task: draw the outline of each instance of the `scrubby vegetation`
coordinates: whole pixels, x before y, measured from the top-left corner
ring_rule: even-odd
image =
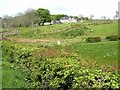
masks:
[[[5,70],[5,71],[2,71],[6,74],[6,68],[7,62],[11,65],[11,69],[14,69],[8,73],[13,72],[13,70],[15,70],[23,69],[23,71],[26,77],[25,76],[26,81],[19,82],[19,83],[15,81],[14,86],[15,84],[21,85],[18,87],[22,87],[23,83],[21,82],[26,82],[31,84],[27,87],[36,88],[42,88],[46,89],[51,88],[56,88],[60,89],[61,88],[65,89],[80,88],[117,88],[119,87],[118,83],[119,79],[118,74],[115,72],[107,72],[100,70],[98,70],[92,67],[90,68],[89,69],[84,67],[85,64],[83,63],[86,61],[81,62],[80,58],[74,52],[73,56],[71,53],[70,55],[65,53],[65,51],[61,51],[60,56],[59,53],[57,57],[54,57],[51,55],[56,54],[57,51],[52,53],[52,51],[50,52],[46,50],[48,48],[39,48],[26,45],[24,47],[18,44],[12,44],[8,46],[7,42],[6,42],[2,44],[2,46],[4,51],[3,56],[4,60],[3,61],[3,70]],[[47,52],[44,56],[41,54],[41,50]],[[19,80],[19,76],[17,76],[18,81]],[[2,85],[5,85],[4,87],[7,85],[4,84]],[[16,75],[14,72],[14,76]],[[9,79],[8,76],[7,79]],[[13,82],[9,83],[12,84],[12,83]]]

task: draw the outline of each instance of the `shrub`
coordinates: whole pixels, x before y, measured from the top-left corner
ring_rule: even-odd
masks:
[[[118,40],[118,36],[116,35],[110,35],[112,36],[107,36],[106,39],[110,41],[117,41]]]
[[[88,37],[87,39],[86,37],[86,42],[91,42],[92,43],[97,42],[101,42],[101,38],[99,37]]]
[[[6,44],[2,45],[3,51],[4,49],[3,58],[4,60],[7,55],[8,58],[5,59],[13,59],[15,60],[11,63],[14,63],[14,66],[18,68],[20,67],[26,74],[26,79],[30,84],[31,85],[30,87],[36,88],[40,88],[44,90],[46,90],[54,88],[64,90],[70,90],[76,88],[106,88],[111,89],[111,88],[115,89],[120,87],[118,83],[119,83],[120,79],[118,74],[114,72],[104,72],[101,70],[88,69],[82,68],[78,65],[72,65],[67,63],[63,63],[63,61],[59,61],[59,58],[57,58],[54,60],[46,57],[46,58],[41,57],[37,58],[34,56],[32,56],[31,52],[38,50],[40,50],[36,48],[32,48],[28,46],[24,47],[17,45],[11,45],[7,47]],[[70,58],[70,62],[72,59],[73,58]],[[10,50],[8,53],[8,49]],[[66,61],[67,62],[65,58],[64,61]],[[58,60],[59,62],[55,62]],[[12,56],[11,58],[8,57]]]
[[[43,58],[39,59],[36,59],[32,60],[30,69],[31,71],[30,75],[31,83],[33,86],[38,88],[40,87],[44,89],[45,87],[46,89],[51,88],[63,89],[67,90],[75,88],[107,88],[111,88],[116,89],[114,88],[119,88],[118,81],[119,81],[118,74],[116,73],[108,72],[104,72],[100,70],[86,69],[82,68],[79,66],[65,66],[64,64],[56,63],[55,62],[48,59],[44,59]]]

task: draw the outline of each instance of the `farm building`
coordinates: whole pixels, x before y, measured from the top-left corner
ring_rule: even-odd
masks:
[[[77,19],[68,17],[64,17],[59,20],[63,23],[66,23],[77,22]]]
[[[53,20],[52,19],[51,24],[60,24],[62,22],[59,20]]]
[[[49,25],[58,24],[65,23],[78,22],[78,20],[74,18],[68,17],[64,17],[59,20],[53,20],[50,22],[45,22],[44,25]]]
[[[45,22],[44,25],[51,25],[51,22]]]

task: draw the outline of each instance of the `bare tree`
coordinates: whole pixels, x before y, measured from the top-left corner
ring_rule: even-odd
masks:
[[[37,18],[35,14],[36,14],[36,11],[35,10],[30,8],[31,9],[27,9],[25,12],[25,15],[23,16],[24,20],[24,24],[26,27],[29,26],[33,26],[33,24],[37,22]]]
[[[82,21],[84,17],[83,14],[79,14],[78,16]]]
[[[106,16],[102,16],[101,19],[106,20],[107,17]]]
[[[3,23],[3,28],[10,29],[12,26],[12,19],[13,17],[6,15],[4,15],[3,18],[2,25]]]
[[[2,17],[0,17],[0,31],[2,28]]]
[[[13,18],[12,23],[13,27],[19,27],[23,26],[24,22],[23,24],[24,20],[24,17],[23,19],[24,14],[23,13],[20,13],[16,14],[17,15]]]
[[[94,15],[92,13],[90,16],[91,21],[93,19]]]

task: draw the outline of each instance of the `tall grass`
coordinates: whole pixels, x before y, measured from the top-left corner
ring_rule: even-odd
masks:
[[[25,78],[26,76],[24,72],[23,74],[23,70],[19,69],[15,69],[11,68],[11,64],[7,62],[3,62],[2,69],[2,88],[28,88],[29,86],[28,82],[26,82]]]

